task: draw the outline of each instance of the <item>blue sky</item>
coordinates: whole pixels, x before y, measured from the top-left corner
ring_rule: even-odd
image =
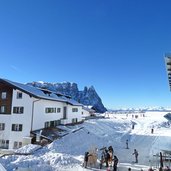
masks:
[[[171,12],[170,8],[171,4],[171,0],[107,0],[48,0],[24,0],[9,1],[3,0],[0,3],[0,69],[1,67],[0,77],[23,83],[34,81],[57,82],[69,81],[78,83],[79,90],[85,86],[89,86],[93,85],[101,98],[105,106],[110,108],[127,107],[160,106],[171,106],[171,95],[168,84],[164,60],[164,54],[171,51]]]

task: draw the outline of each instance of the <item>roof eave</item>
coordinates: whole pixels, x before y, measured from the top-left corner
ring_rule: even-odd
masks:
[[[53,101],[64,102],[68,102],[65,100],[60,100],[62,101],[55,99],[51,99],[39,96],[32,93],[21,88],[16,86],[4,79],[0,79],[0,82],[2,82],[8,85],[9,85],[15,89],[17,89],[31,96],[32,97],[39,99],[49,100]]]

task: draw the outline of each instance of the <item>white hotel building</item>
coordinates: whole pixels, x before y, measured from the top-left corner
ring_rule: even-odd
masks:
[[[31,143],[31,132],[37,130],[50,127],[54,127],[60,124],[68,124],[82,121],[82,105],[69,97],[58,93],[50,92],[50,91],[15,82],[4,79],[0,79],[0,148],[11,149],[15,149],[20,147],[26,144],[25,142],[26,138],[30,139]]]
[[[166,53],[165,56],[165,62],[167,75],[169,84],[170,91],[171,89],[171,53]]]

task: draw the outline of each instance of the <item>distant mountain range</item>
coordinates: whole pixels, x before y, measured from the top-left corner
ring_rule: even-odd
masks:
[[[111,112],[114,111],[171,111],[171,107],[164,107],[160,106],[156,106],[154,107],[149,107],[135,108],[123,108],[113,109],[109,109],[107,110]]]
[[[48,83],[40,81],[39,82],[35,82],[27,83],[27,85],[31,85],[32,86],[46,89],[67,95],[71,96],[73,99],[84,105],[88,106],[92,106],[92,107],[95,111],[99,113],[103,113],[108,110],[104,107],[104,106],[101,99],[97,93],[94,87],[92,86],[88,88],[86,85],[84,88],[84,90],[80,91],[76,83],[65,82],[61,83]]]

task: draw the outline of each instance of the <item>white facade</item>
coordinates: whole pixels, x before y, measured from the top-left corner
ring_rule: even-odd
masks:
[[[93,107],[91,106],[83,106],[82,113],[82,117],[84,118],[89,117],[95,115],[95,110],[91,108]]]
[[[11,112],[12,113],[0,114],[0,124],[5,124],[5,126],[4,130],[0,130],[0,144],[2,149],[2,143],[8,144],[8,147],[3,147],[10,149],[17,148],[23,145],[25,145],[26,140],[23,140],[27,138],[25,137],[30,137],[30,132],[36,130],[42,129],[46,127],[47,125],[58,121],[62,124],[67,124],[75,122],[81,122],[82,120],[82,106],[80,105],[76,106],[63,101],[58,101],[34,97],[29,94],[26,93],[21,90],[17,89],[13,89],[12,95]],[[14,112],[14,108],[22,108],[23,111],[18,113]],[[22,94],[22,98],[17,98],[17,94],[19,92]],[[54,111],[52,112],[47,112],[51,107]]]
[[[82,112],[82,117],[88,117],[92,114],[87,110],[83,109]]]

